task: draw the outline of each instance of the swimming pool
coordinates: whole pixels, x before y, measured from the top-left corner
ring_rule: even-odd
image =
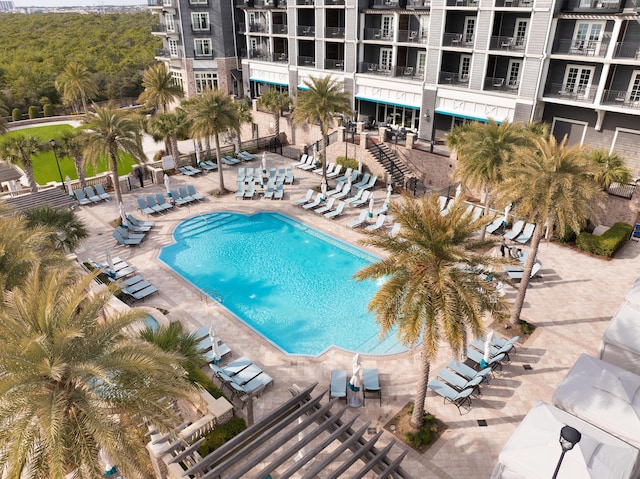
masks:
[[[382,342],[378,340],[379,329],[373,317],[365,308],[379,287],[373,282],[357,283],[352,277],[354,273],[377,258],[361,250],[320,232],[279,213],[265,212],[252,215],[224,212],[196,216],[179,224],[173,232],[175,244],[163,247],[158,258],[201,290],[209,295],[286,353],[318,356],[332,345],[351,351],[372,354],[393,354],[406,350],[392,334]]]

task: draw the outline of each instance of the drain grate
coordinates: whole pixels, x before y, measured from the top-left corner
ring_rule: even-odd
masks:
[[[524,364],[523,367],[523,369],[528,371],[534,369],[528,364]]]
[[[476,421],[480,427],[486,427],[488,425],[486,420],[482,419]]]
[[[377,428],[375,427],[368,427],[367,432],[370,435],[375,435],[377,432]]]

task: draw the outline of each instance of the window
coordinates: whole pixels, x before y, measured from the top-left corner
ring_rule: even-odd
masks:
[[[461,55],[460,60],[459,71],[459,75],[460,81],[468,82],[470,71],[471,59],[471,55]]]
[[[524,47],[526,42],[527,29],[529,20],[524,18],[516,19],[515,32],[515,45],[518,47]]]
[[[587,97],[589,94],[589,90],[594,69],[593,67],[586,67],[578,65],[568,65],[565,74],[565,76],[561,93],[570,94],[574,95],[579,98]]]
[[[391,39],[393,36],[393,16],[383,15],[381,21],[382,28],[381,29],[381,34],[383,39]]]
[[[189,4],[192,5],[206,5],[208,4],[208,0],[189,0]]]
[[[464,22],[464,26],[463,41],[466,43],[474,43],[474,37],[476,21],[476,17],[465,17]]]
[[[194,39],[194,47],[196,56],[212,56],[212,46],[211,39]]]
[[[605,25],[605,22],[577,22],[575,27],[572,45],[572,49],[574,53],[579,51],[588,50],[592,53],[597,54],[596,50],[599,50]]]
[[[183,89],[183,82],[182,73],[179,71],[171,71],[171,78],[174,85],[179,86]]]
[[[201,94],[207,89],[218,89],[217,73],[195,73],[196,93]]]
[[[392,66],[392,48],[380,48],[379,65],[379,70],[385,70],[390,71]]]
[[[507,87],[512,90],[518,89],[519,85],[519,76],[521,68],[521,60],[511,59],[508,66],[507,81]]]
[[[165,23],[167,32],[175,32],[175,27],[174,16],[171,14],[165,14]]]
[[[198,13],[192,13],[191,16],[192,22],[192,26],[193,30],[209,30],[210,23],[209,22],[209,13],[205,12],[200,12]]]
[[[169,52],[171,57],[179,57],[178,41],[174,39],[169,39],[168,42],[169,48]]]
[[[430,22],[430,17],[426,16],[421,16],[419,17],[420,31],[420,38],[424,38],[423,39],[428,37],[429,26]]]
[[[640,102],[640,70],[634,70],[632,74],[631,79],[628,90],[629,92],[628,97],[628,101],[633,102]]]
[[[417,70],[418,74],[423,75],[425,70],[426,62],[426,51],[419,51],[417,55]]]

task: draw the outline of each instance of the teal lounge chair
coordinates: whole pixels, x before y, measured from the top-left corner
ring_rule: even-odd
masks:
[[[206,198],[201,194],[196,192],[195,187],[191,184],[186,185],[187,192],[193,199],[198,201],[202,201]]]
[[[236,197],[237,198],[244,198],[245,190],[245,186],[244,182],[238,182],[237,186]]]
[[[457,360],[453,359],[447,364],[447,368],[448,368],[465,378],[469,380],[480,377],[488,383],[492,369],[489,367],[477,371],[464,363]]]
[[[381,388],[379,384],[378,369],[362,369],[363,377],[363,405],[366,400],[367,393],[372,393],[378,395],[380,403],[380,407],[382,405],[381,398]]]
[[[285,172],[285,178],[284,183],[289,184],[291,184],[290,185],[294,183],[294,176],[293,169],[291,168],[287,168]]]
[[[165,207],[161,205],[157,204],[155,197],[152,195],[147,195],[146,200],[148,207],[159,213],[164,211],[169,208]]]
[[[471,407],[471,399],[470,397],[473,392],[473,388],[468,388],[459,392],[448,385],[437,379],[433,379],[428,383],[428,387],[437,394],[443,398],[445,403],[449,402],[455,405],[458,409],[460,414],[462,414],[461,408],[465,407],[469,410]]]
[[[116,229],[117,233],[118,231],[122,237],[129,239],[138,239],[142,240],[146,237],[144,233],[139,233],[129,232],[125,230],[122,226],[118,226]]]
[[[129,239],[125,238],[117,231],[113,231],[112,234],[113,236],[119,244],[123,245],[132,246],[138,245],[140,244],[142,240],[140,239]]]
[[[97,194],[101,199],[105,200],[109,200],[113,197],[105,191],[103,185],[99,183],[95,185],[95,189]]]
[[[143,300],[152,295],[160,291],[153,285],[149,285],[143,289],[136,291],[128,291],[126,288],[121,291],[130,299],[135,300]]]
[[[154,214],[159,212],[149,207],[146,202],[143,198],[137,198],[138,208],[141,212],[149,215],[153,215]]]
[[[438,378],[439,378],[453,387],[459,391],[464,390],[468,388],[472,388],[479,395],[481,394],[480,389],[480,384],[484,379],[481,377],[477,377],[469,380],[460,376],[454,372],[447,368],[444,368],[437,373]]]
[[[343,398],[347,401],[347,370],[332,370],[331,373],[330,394],[330,398],[334,397],[339,398]]]
[[[74,189],[75,196],[81,206],[93,204],[90,200],[85,197],[84,192],[82,189],[76,189],[75,191]]]
[[[165,209],[165,210],[173,208],[174,205],[168,202],[166,198],[164,197],[163,193],[157,193],[155,197],[158,206],[159,206]]]
[[[123,222],[123,227],[128,231],[135,233],[145,233],[151,230],[151,226],[143,226],[145,225],[138,226],[134,224],[128,219],[127,218],[127,222]]]
[[[267,189],[264,194],[264,198],[267,199],[273,199],[273,196],[275,191],[275,187],[273,184],[269,183],[267,186]]]
[[[276,187],[276,188],[273,199],[280,200],[282,201],[284,192],[282,184],[278,184]]]
[[[247,190],[246,188],[243,199],[253,199],[253,198],[255,194],[255,184],[253,181],[248,184]]]
[[[185,167],[181,167],[177,169],[183,174],[187,176],[192,176],[196,174],[196,173],[190,170]]]
[[[97,195],[96,195],[92,187],[90,186],[86,186],[84,190],[88,199],[92,202],[95,203],[101,202],[103,200]]]
[[[186,189],[184,186],[180,186],[178,189],[181,198],[188,202],[192,202],[197,200],[188,194]]]

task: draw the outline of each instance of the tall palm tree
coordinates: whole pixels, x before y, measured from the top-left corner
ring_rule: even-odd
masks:
[[[98,93],[98,87],[93,74],[82,64],[74,61],[67,64],[63,71],[57,78],[55,82],[55,86],[62,94],[63,98],[74,104],[81,102],[84,113],[88,112],[87,100],[95,97]]]
[[[498,197],[512,201],[516,206],[514,210],[517,215],[537,225],[531,239],[530,250],[513,308],[510,320],[513,325],[519,322],[531,273],[545,225],[551,230],[555,227],[559,228],[561,236],[565,234],[565,229],[570,228],[577,232],[586,219],[598,211],[598,203],[604,196],[603,191],[589,174],[590,166],[583,148],[579,146],[568,147],[566,138],[558,144],[554,136],[532,140],[532,146],[519,148],[501,183],[497,188]]]
[[[196,138],[214,138],[214,145],[218,162],[218,174],[220,186],[220,191],[225,191],[222,163],[220,160],[221,156],[219,134],[229,129],[238,130],[240,121],[239,116],[239,111],[237,105],[230,96],[219,90],[213,90],[207,89],[201,96],[193,98],[188,101],[183,103],[190,125],[191,135]]]
[[[27,210],[22,213],[28,228],[35,228],[39,227],[46,228],[49,232],[48,237],[52,248],[65,252],[70,252],[77,248],[83,240],[89,237],[89,233],[83,221],[77,216],[75,212],[69,209],[56,209],[46,205]]]
[[[5,104],[2,98],[0,98],[0,133],[4,133],[8,130],[6,118],[8,115],[8,109]]]
[[[150,66],[143,73],[142,83],[144,90],[140,95],[138,99],[139,103],[143,103],[148,107],[152,107],[157,111],[160,106],[163,113],[166,113],[169,104],[184,95],[182,88],[173,81],[171,74],[167,69],[163,63]]]
[[[240,151],[241,137],[241,128],[243,124],[252,123],[253,121],[252,109],[249,103],[242,101],[236,101],[235,104],[238,110],[238,123],[235,133],[235,146],[236,153]]]
[[[83,150],[81,130],[75,129],[70,130],[65,130],[57,140],[56,145],[62,155],[72,157],[78,177],[80,188],[83,189],[87,186],[86,181],[86,176],[83,161],[82,150]]]
[[[262,109],[274,115],[275,132],[276,138],[280,139],[280,118],[283,111],[289,109],[292,103],[292,101],[289,95],[288,91],[280,91],[274,88],[269,88],[261,94],[257,101],[258,108]]]
[[[388,252],[387,257],[360,270],[355,276],[359,281],[385,278],[384,282],[369,304],[368,309],[374,312],[376,321],[380,326],[380,336],[384,338],[394,327],[402,344],[413,346],[422,340],[420,377],[411,422],[415,428],[423,424],[424,406],[431,362],[436,358],[440,341],[444,339],[457,354],[465,350],[467,328],[475,338],[484,334],[483,315],[486,311],[501,315],[506,309],[505,302],[487,287],[486,278],[477,273],[496,261],[480,252],[485,251],[488,243],[474,239],[474,233],[487,219],[474,220],[465,212],[466,206],[461,198],[456,199],[448,214],[441,215],[437,195],[415,201],[407,194],[400,205],[391,204],[391,211],[402,230],[397,236],[373,235],[364,242]]]
[[[616,153],[610,153],[603,149],[594,149],[586,152],[587,159],[591,166],[591,174],[594,180],[606,191],[612,183],[627,184],[632,180],[631,172],[625,163],[624,159]]]
[[[32,193],[38,192],[38,186],[35,180],[32,161],[32,156],[40,154],[47,149],[47,145],[38,138],[32,135],[18,134],[8,138],[0,147],[0,156],[6,161],[14,165],[22,167],[27,178]]]
[[[101,450],[129,477],[140,477],[148,467],[148,457],[137,425],[143,417],[157,431],[169,432],[179,423],[178,416],[165,400],[180,399],[193,400],[195,391],[179,364],[179,356],[161,350],[156,346],[124,334],[124,330],[145,314],[134,309],[104,318],[103,311],[116,286],[88,295],[87,291],[94,277],[89,275],[72,280],[76,270],[71,266],[44,277],[35,268],[23,287],[7,293],[0,314],[0,340],[3,345],[0,355],[0,421],[5,429],[16,433],[0,435],[0,467],[8,478],[20,478],[27,472],[32,477],[64,478],[70,473],[75,477],[103,477],[104,471],[99,460]]]
[[[144,163],[146,159],[142,146],[140,123],[128,112],[119,109],[111,104],[104,106],[95,106],[95,112],[88,113],[81,128],[85,130],[84,143],[85,147],[84,152],[86,160],[95,165],[103,158],[109,159],[117,205],[123,200],[119,182],[118,163],[124,154],[129,154],[134,160]]]
[[[174,164],[177,164],[179,157],[178,140],[182,140],[187,138],[189,127],[185,112],[182,110],[178,109],[174,112],[164,113],[151,117],[146,124],[146,130],[156,141],[161,140],[165,142],[165,150],[174,158]]]
[[[491,203],[491,190],[502,181],[504,168],[512,161],[515,150],[518,146],[526,144],[528,138],[521,125],[504,122],[499,124],[492,120],[486,123],[471,122],[455,128],[447,140],[449,147],[457,151],[457,165],[455,174],[464,184],[482,190],[484,201],[485,214],[488,214]],[[485,235],[485,226],[481,231],[481,240]]]
[[[322,152],[323,156],[322,169],[323,182],[326,183],[327,156],[326,152],[328,132],[333,126],[336,114],[350,115],[352,111],[349,94],[343,90],[339,82],[329,76],[318,78],[311,76],[309,80],[305,80],[304,85],[308,88],[299,92],[295,102],[295,108],[293,114],[294,121],[298,124],[308,123],[320,125],[322,137]]]

